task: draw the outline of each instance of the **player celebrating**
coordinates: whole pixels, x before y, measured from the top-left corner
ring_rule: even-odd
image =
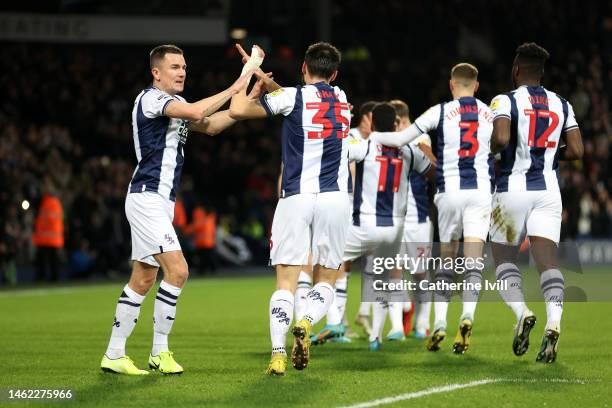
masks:
[[[555,252],[560,236],[562,204],[556,172],[559,160],[574,160],[582,158],[583,150],[581,134],[575,119],[572,107],[566,100],[541,86],[545,63],[550,54],[543,48],[534,43],[525,43],[517,48],[512,68],[512,77],[516,90],[494,97],[491,106],[494,117],[492,141],[493,150],[501,151],[501,171],[496,183],[493,216],[490,231],[498,281],[507,281],[508,289],[500,291],[501,296],[514,312],[518,322],[514,330],[513,351],[518,356],[525,354],[529,345],[529,334],[536,321],[536,317],[526,306],[522,291],[522,277],[516,265],[518,246],[526,234],[529,238],[532,255],[540,275],[540,282],[546,305],[547,321],[540,351],[535,361],[551,363],[556,358],[563,304],[564,279],[556,260]],[[559,146],[562,134],[565,139],[566,146]]]
[[[326,317],[326,324],[322,330],[311,338],[315,344],[321,344],[329,340],[334,342],[347,343],[351,341],[349,337],[345,335],[349,328],[345,325],[344,318],[347,301],[348,285],[348,275],[351,263],[350,261],[344,261],[336,276],[335,293],[334,301],[328,310]],[[360,143],[367,140],[372,130],[372,111],[377,104],[376,102],[369,101],[362,104],[359,110],[359,119],[358,126],[350,129],[348,137],[349,149],[349,162],[350,169],[349,196],[352,209],[353,203],[353,194],[355,181],[356,167],[356,161],[362,161],[367,151],[367,143]],[[369,319],[370,302],[362,302],[361,305],[367,312],[367,316],[358,315],[356,323],[364,328],[369,337],[371,329]],[[302,281],[302,275],[300,275],[300,281]],[[298,292],[300,284],[298,281]]]
[[[356,139],[367,140],[372,130],[372,112],[378,103],[374,101],[367,101],[360,106],[359,113],[359,121],[357,127],[351,129],[350,134],[356,138]],[[354,323],[362,327],[366,335],[369,337],[371,332],[371,323],[370,318],[371,302],[361,301],[359,310]],[[351,262],[344,262],[341,271],[344,271],[345,277],[350,272]],[[352,181],[355,181],[355,165],[351,164]],[[346,299],[344,302],[346,306]]]
[[[368,150],[364,160],[356,165],[356,171],[353,213],[353,224],[350,228],[344,257],[344,261],[352,261],[360,256],[369,255],[377,257],[393,257],[398,253],[402,237],[403,223],[406,211],[408,173],[413,170],[422,173],[431,172],[431,163],[420,150],[415,150],[410,147],[400,149],[387,147],[379,142],[377,138],[371,135],[369,139]],[[381,103],[376,106],[372,113],[373,130],[380,132],[390,132],[397,129],[396,112],[390,103]],[[388,304],[385,300],[372,302],[373,310],[373,319],[372,330],[369,336],[370,350],[375,351],[380,348],[382,338],[381,334],[385,321]],[[369,257],[364,274],[372,273]],[[398,279],[397,275],[390,278]]]
[[[402,243],[402,249],[410,258],[430,257],[433,235],[433,226],[429,216],[429,205],[428,183],[425,177],[417,172],[410,172],[409,176],[407,206]],[[431,304],[431,292],[422,290],[417,285],[412,303],[414,310],[415,321],[413,335],[417,338],[424,338],[428,335]],[[404,130],[410,126],[409,107],[403,100],[393,100],[389,103],[393,105],[400,120],[398,130]],[[426,134],[421,136],[411,144],[412,149],[422,149],[430,160],[434,161],[431,150],[431,138]],[[413,279],[417,282],[427,279],[427,271],[424,263],[419,263],[418,269],[410,271]],[[409,321],[404,327],[404,334],[408,335],[413,329]],[[390,310],[390,315],[393,316],[398,311]],[[403,310],[405,315],[410,310]]]
[[[126,214],[131,228],[133,269],[128,284],[124,287],[117,304],[110,340],[100,368],[106,372],[134,375],[148,374],[148,371],[138,369],[125,352],[125,345],[137,322],[142,302],[154,283],[160,266],[164,272],[164,277],[157,292],[154,308],[154,328],[153,345],[148,364],[150,368],[158,370],[163,374],[181,374],[184,370],[174,359],[168,348],[168,337],[175,319],[177,301],[188,275],[188,268],[172,223],[176,193],[184,160],[183,151],[189,130],[211,134],[215,134],[236,122],[229,117],[228,111],[215,112],[247,83],[247,76],[241,77],[229,88],[215,95],[194,103],[188,103],[178,94],[183,91],[186,74],[186,65],[182,50],[174,45],[160,45],[150,52],[150,65],[153,83],[136,97],[132,117],[135,149],[138,162],[129,187],[125,205]]]
[[[436,171],[437,192],[433,202],[437,205],[442,259],[454,258],[458,250],[458,242],[463,232],[464,240],[464,257],[474,260],[482,257],[491,211],[492,156],[489,147],[492,128],[492,116],[490,108],[473,96],[478,87],[476,66],[461,62],[452,68],[449,84],[454,100],[433,106],[397,137],[392,134],[374,134],[384,143],[399,146],[410,142],[423,133],[435,134],[437,144],[436,151],[437,167]],[[463,310],[458,331],[453,346],[453,352],[461,354],[468,350],[479,290],[465,290],[463,294]],[[434,295],[435,324],[433,333],[426,344],[429,351],[437,351],[441,342],[446,336],[446,318],[451,292],[447,290],[437,290]],[[447,285],[452,282],[454,269],[449,267],[449,262],[443,262],[436,274],[436,285]],[[464,282],[473,287],[482,280],[482,270],[474,268],[465,272]]]
[[[282,134],[282,159],[283,165],[281,195],[274,215],[271,238],[271,264],[276,266],[277,290],[271,295],[269,312],[272,354],[267,373],[271,375],[283,375],[286,369],[285,341],[293,315],[294,294],[301,266],[305,264],[310,250],[316,283],[308,293],[306,310],[303,318],[293,327],[294,343],[292,353],[292,365],[299,370],[306,368],[309,360],[310,334],[312,326],[324,316],[333,300],[336,272],[342,261],[350,215],[348,188],[348,146],[347,139],[350,123],[350,110],[344,91],[329,84],[336,79],[341,58],[340,52],[332,45],[320,41],[307,49],[302,67],[305,85],[282,88],[265,95],[259,100],[250,100],[246,95],[246,87],[231,100],[230,115],[237,119],[259,118],[280,114],[285,116]]]

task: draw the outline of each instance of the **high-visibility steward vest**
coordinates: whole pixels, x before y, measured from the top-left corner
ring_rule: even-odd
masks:
[[[192,223],[191,230],[194,236],[194,246],[198,249],[211,249],[215,247],[216,241],[216,214],[213,212],[206,212],[203,207],[198,206],[193,210],[192,217]]]
[[[187,218],[185,208],[183,204],[182,200],[176,200],[175,204],[174,211],[173,225],[184,231],[187,224]]]
[[[40,247],[64,248],[64,225],[62,204],[58,198],[48,194],[43,195],[36,219],[32,239],[35,246]]]

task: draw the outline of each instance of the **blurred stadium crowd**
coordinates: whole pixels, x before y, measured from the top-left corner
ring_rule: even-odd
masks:
[[[0,283],[58,277],[36,273],[37,265],[58,261],[61,279],[111,276],[129,271],[130,233],[124,213],[124,197],[136,162],[132,139],[131,114],[133,99],[149,82],[147,49],[138,46],[21,44],[5,42],[0,66],[3,97],[0,101],[0,211]],[[349,0],[334,2],[332,39],[345,54],[338,82],[355,106],[366,100],[404,99],[410,106],[413,119],[431,105],[448,98],[448,71],[454,63],[467,59],[480,69],[480,99],[487,102],[497,93],[510,90],[510,67],[516,46],[526,40],[536,40],[552,53],[543,85],[570,100],[586,142],[584,163],[563,164],[560,171],[564,204],[562,239],[612,239],[611,155],[612,21],[606,6],[583,7],[580,2],[568,2],[567,7],[557,7],[555,2],[526,2],[522,15],[546,16],[546,22],[537,18],[514,21],[510,3],[488,5],[492,20],[481,20],[468,9],[439,4],[426,6],[398,1],[382,2],[366,10]],[[179,197],[185,211],[178,221],[187,257],[196,272],[215,268],[219,255],[198,255],[195,221],[196,209],[215,215],[213,247],[224,243],[238,263],[263,264],[267,263],[267,237],[276,201],[276,182],[280,165],[280,120],[241,122],[216,137],[191,133],[187,143],[184,173]],[[226,47],[185,48],[189,68],[185,97],[191,101],[213,94],[231,84],[242,66],[229,43]],[[56,260],[43,259],[33,237],[36,220],[45,195],[58,197],[63,213],[63,241]],[[280,84],[296,85],[303,49],[276,39],[269,41],[265,66]],[[373,35],[364,36],[360,28],[374,20],[389,22],[378,25]],[[432,30],[431,19],[447,23],[445,30]],[[302,36],[304,48],[313,36]],[[512,27],[514,35],[505,35],[506,27]],[[417,39],[414,33],[426,33]]]

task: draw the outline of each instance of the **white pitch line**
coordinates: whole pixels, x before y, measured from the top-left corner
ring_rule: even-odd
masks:
[[[547,382],[562,383],[585,384],[585,380],[578,380],[554,378],[552,379],[514,379],[494,378],[492,379],[483,379],[461,384],[460,383],[443,386],[434,387],[419,391],[364,402],[352,405],[343,406],[338,408],[366,408],[398,402],[422,397],[430,395],[448,392],[460,389],[474,387],[488,384],[504,382],[526,383]]]

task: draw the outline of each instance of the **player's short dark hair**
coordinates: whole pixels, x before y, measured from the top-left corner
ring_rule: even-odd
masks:
[[[387,102],[383,102],[376,105],[372,112],[372,119],[373,127],[376,131],[383,132],[390,132],[395,131],[396,123],[396,112],[395,108],[391,104]]]
[[[157,46],[151,50],[150,55],[150,68],[152,68],[160,61],[164,58],[166,54],[183,54],[183,50],[177,46],[172,44],[166,44]]]
[[[473,64],[463,62],[456,65],[451,69],[451,78],[465,85],[468,85],[473,82],[477,80],[478,74],[478,70]]]
[[[310,75],[327,79],[331,77],[338,69],[341,61],[341,53],[336,47],[326,42],[319,42],[309,46],[306,52],[304,60],[308,69]]]
[[[408,118],[409,116],[409,106],[403,101],[398,99],[394,99],[389,102],[394,108],[396,111],[397,116],[401,118],[405,117]]]
[[[533,42],[530,43],[524,43],[516,48],[516,54],[515,63],[519,66],[521,71],[529,76],[542,77],[546,61],[549,59],[550,55],[547,50]]]
[[[369,113],[371,113],[375,107],[378,103],[379,102],[373,101],[369,101],[365,102],[360,106],[358,116],[359,114],[359,121],[361,121],[363,117]]]

